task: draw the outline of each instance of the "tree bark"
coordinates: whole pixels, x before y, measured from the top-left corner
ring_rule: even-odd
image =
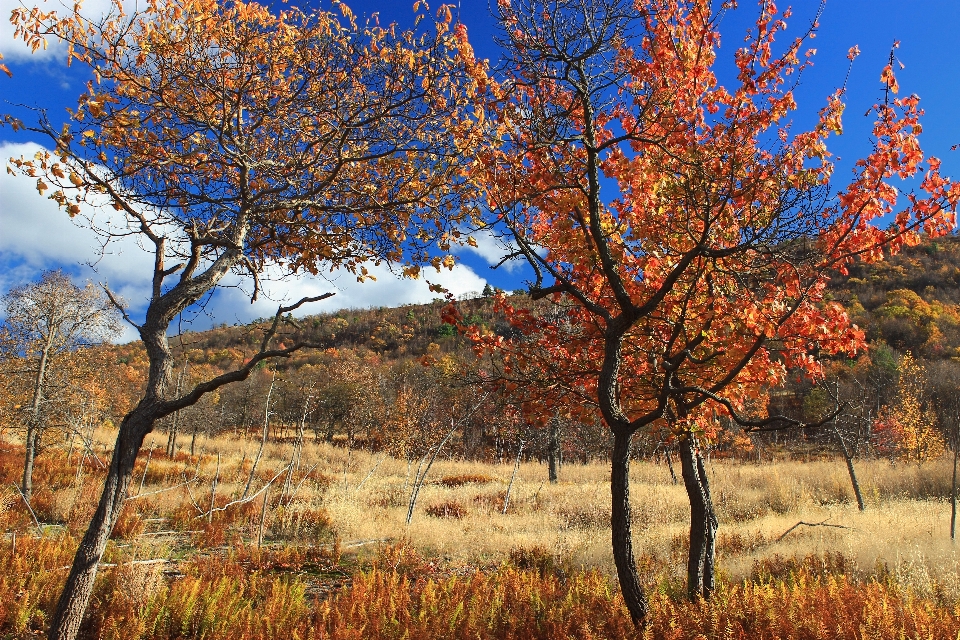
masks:
[[[77,550],[72,567],[52,618],[48,636],[52,640],[75,638],[79,628],[92,592],[100,560],[106,548],[110,535],[122,509],[131,479],[136,458],[145,436],[152,428],[155,421],[150,403],[142,402],[124,420],[119,430],[113,456],[99,503],[88,528]]]
[[[715,587],[715,543],[718,524],[715,514],[702,456],[696,438],[693,434],[689,434],[680,442],[680,453],[682,468],[682,474],[691,509],[690,542],[688,561],[688,597],[692,600],[702,597],[708,600]]]
[[[613,553],[619,581],[624,600],[634,624],[638,627],[645,627],[649,611],[649,604],[645,593],[640,583],[632,546],[631,517],[629,486],[630,451],[632,434],[624,431],[616,431],[612,456],[611,486],[612,504],[611,521]]]

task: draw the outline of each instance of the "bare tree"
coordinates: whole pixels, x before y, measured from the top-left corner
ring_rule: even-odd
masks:
[[[32,497],[34,461],[42,434],[46,426],[45,409],[49,405],[48,390],[51,372],[57,365],[57,358],[68,351],[107,340],[120,332],[120,316],[102,293],[89,283],[83,288],[76,286],[61,270],[44,272],[39,281],[13,288],[2,298],[6,314],[4,327],[11,339],[12,348],[30,365],[24,372],[32,377],[30,400],[23,410],[23,422],[25,426],[25,454],[21,490],[28,503]]]

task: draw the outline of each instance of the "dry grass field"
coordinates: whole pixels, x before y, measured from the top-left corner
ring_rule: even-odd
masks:
[[[197,455],[163,456],[164,436],[156,434],[144,446],[125,511],[115,531],[84,637],[149,638],[208,637],[397,637],[904,638],[960,638],[960,558],[948,535],[950,467],[946,460],[915,466],[877,460],[858,463],[868,510],[858,512],[842,461],[751,463],[716,461],[707,466],[721,522],[718,541],[720,588],[711,603],[683,601],[688,510],[683,484],[673,484],[666,466],[639,461],[631,468],[635,550],[653,597],[654,623],[645,633],[633,632],[617,595],[610,546],[608,468],[602,463],[563,466],[558,484],[549,484],[545,464],[521,463],[503,512],[513,467],[437,459],[421,488],[410,525],[405,523],[416,464],[325,444],[304,443],[299,465],[289,474],[293,444],[267,444],[247,494],[254,499],[227,507],[243,495],[259,444],[225,437],[202,442]],[[38,459],[34,504],[39,530],[15,489],[22,449],[9,436],[0,442],[0,532],[0,638],[25,638],[41,632],[100,488],[96,460],[53,446]],[[112,433],[96,432],[92,452],[106,460]]]

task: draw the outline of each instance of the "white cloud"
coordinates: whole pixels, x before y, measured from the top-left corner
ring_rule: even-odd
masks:
[[[44,0],[0,0],[0,50],[6,61],[34,60],[43,61],[58,59],[66,62],[66,46],[60,40],[48,38],[46,48],[41,47],[34,53],[22,40],[14,38],[14,28],[9,19],[14,9],[37,7],[44,12],[56,11],[59,16],[65,16],[73,13],[73,3]],[[93,20],[103,16],[112,8],[112,0],[85,0],[82,4],[81,14]],[[125,6],[133,3],[125,1]]]
[[[486,228],[468,233],[476,240],[477,246],[463,245],[457,249],[458,253],[471,252],[486,260],[491,266],[496,265],[506,256],[518,250],[517,246],[512,242],[495,234],[491,229]],[[505,262],[497,268],[508,273],[512,273],[522,268],[526,263],[522,258],[515,258]]]
[[[62,267],[75,276],[78,284],[90,280],[103,283],[127,302],[134,321],[142,316],[149,296],[153,262],[152,254],[139,245],[135,235],[112,240],[101,249],[101,237],[82,222],[84,217],[93,217],[100,225],[107,225],[112,209],[101,211],[86,206],[74,221],[54,202],[38,194],[35,179],[4,174],[0,174],[0,294],[19,284],[37,280],[44,270]],[[322,313],[344,308],[360,308],[428,302],[439,295],[430,291],[426,281],[396,278],[384,265],[367,267],[378,280],[358,283],[355,276],[346,272],[332,272],[321,278],[304,274],[284,277],[280,267],[272,267],[264,276],[260,300],[250,305],[250,282],[236,275],[229,276],[203,310],[187,314],[187,319],[195,318],[192,328],[202,331],[212,323],[247,322],[255,318],[272,316],[280,304],[289,304],[305,297],[335,291],[334,298],[302,308],[298,315]],[[465,265],[457,264],[452,271],[435,272],[428,268],[422,272],[426,280],[443,286],[456,295],[481,291],[486,281]],[[17,144],[0,144],[0,159],[32,155],[42,147],[33,143]],[[129,327],[122,340],[137,339],[135,331]]]
[[[236,275],[225,278],[225,285],[207,307],[206,312],[218,322],[247,322],[254,318],[272,316],[280,305],[289,305],[304,297],[313,297],[329,292],[336,293],[332,298],[302,307],[295,313],[298,317],[335,311],[343,308],[393,307],[407,304],[424,303],[440,296],[429,290],[428,282],[441,285],[456,296],[480,292],[487,282],[465,265],[457,264],[452,271],[445,269],[438,273],[428,269],[422,272],[425,277],[418,280],[400,278],[394,275],[384,266],[368,266],[368,270],[378,280],[358,283],[355,276],[346,272],[334,272],[327,277],[304,274],[282,277],[279,267],[271,268],[262,284],[263,289],[257,301],[251,305],[249,282],[242,282]]]

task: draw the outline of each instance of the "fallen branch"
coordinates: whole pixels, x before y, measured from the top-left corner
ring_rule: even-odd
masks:
[[[200,518],[212,516],[213,512],[224,511],[230,507],[236,505],[245,504],[254,500],[270,487],[281,475],[289,470],[292,462],[284,467],[279,471],[258,491],[255,494],[232,501],[221,507],[213,508],[206,512],[202,512],[196,517]]]
[[[386,542],[390,542],[393,538],[382,538],[380,539],[374,539],[364,540],[343,544],[341,544],[341,549],[360,547],[365,545]]]
[[[202,533],[202,530],[164,530],[166,531],[148,532],[142,533],[137,537],[147,537],[167,535],[175,535],[173,536],[191,534]]]
[[[138,493],[135,495],[126,497],[126,501],[130,501],[174,490],[183,487],[187,487],[189,493],[189,485],[198,480],[199,478],[199,472],[200,460],[198,460],[195,469],[195,473],[193,477],[187,480],[185,474],[181,472],[181,477],[185,479],[178,484],[153,491],[145,493]]]
[[[800,521],[793,525],[775,540],[775,542],[780,542],[791,532],[795,529],[801,526],[817,527],[818,526],[855,530],[855,528],[837,524],[828,524],[829,517],[828,519],[817,523],[811,523]]]

